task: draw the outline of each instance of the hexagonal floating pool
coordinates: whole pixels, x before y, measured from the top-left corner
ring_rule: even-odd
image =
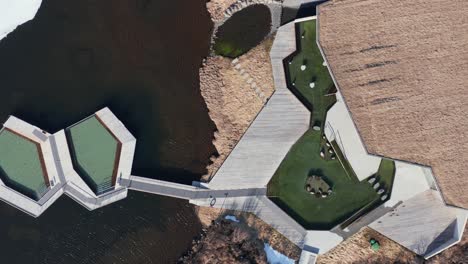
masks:
[[[117,170],[119,162],[121,149],[121,143],[99,118],[96,114],[66,129],[66,135],[71,154],[74,169],[93,191],[98,195],[114,189],[117,176]]]
[[[42,155],[42,151],[39,143],[8,128],[3,128],[0,132],[0,177],[4,184],[13,189],[35,200],[39,200],[47,191],[49,186],[49,181]]]

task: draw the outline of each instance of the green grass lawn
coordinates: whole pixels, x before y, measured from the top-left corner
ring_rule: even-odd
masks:
[[[330,229],[344,220],[362,207],[378,198],[377,194],[370,184],[365,181],[360,182],[351,180],[338,159],[328,161],[321,158],[319,154],[320,150],[320,131],[308,130],[291,149],[278,169],[270,182],[268,186],[268,195],[281,207],[306,228],[311,229]],[[305,184],[307,177],[311,171],[315,174],[324,178],[331,185],[333,192],[328,198],[318,198],[312,195],[305,190]]]
[[[327,96],[334,88],[334,84],[326,66],[322,66],[324,61],[316,42],[316,20],[311,20],[299,24],[297,31],[299,35],[298,39],[300,40],[299,53],[294,54],[294,58],[288,58],[286,62],[288,79],[290,89],[296,89],[301,100],[306,102],[306,106],[311,106],[312,118],[312,124],[319,122],[323,127],[327,111],[336,101],[335,95]],[[310,88],[311,81],[315,84],[315,88]],[[302,65],[307,66],[304,71],[300,70]]]
[[[386,193],[391,193],[392,187],[393,187],[393,183],[395,172],[395,163],[393,160],[383,159],[379,167],[378,171],[375,175],[378,182],[380,182],[381,188],[382,188],[386,189]]]
[[[319,124],[320,130],[309,129],[293,146],[286,156],[268,185],[268,196],[279,206],[294,218],[307,229],[324,230],[330,229],[351,217],[355,219],[381,203],[380,197],[366,180],[360,182],[356,176],[352,168],[341,152],[337,143],[333,141],[327,146],[327,142],[323,137],[323,131],[327,112],[336,101],[335,94],[330,95],[335,89],[327,68],[323,64],[323,59],[316,43],[316,20],[310,20],[299,24],[296,32],[299,36],[300,43],[299,52],[286,59],[286,74],[288,78],[288,86],[311,111],[311,127]],[[306,191],[305,186],[308,175],[319,175],[330,184],[333,191],[328,198],[318,198]],[[394,161],[383,160],[376,175],[383,184],[391,189],[394,173]],[[303,72],[300,68],[303,64],[307,66]],[[311,82],[315,83],[314,89],[309,86]],[[324,158],[320,156],[321,150],[325,153]],[[334,149],[333,153],[328,153],[330,149]]]

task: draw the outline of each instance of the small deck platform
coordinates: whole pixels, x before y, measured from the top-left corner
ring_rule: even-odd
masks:
[[[419,255],[428,258],[442,249],[454,244],[458,242],[464,229],[459,230],[458,226],[464,226],[467,214],[465,210],[445,206],[439,193],[433,190],[427,190],[404,202],[394,210],[388,213],[368,226]]]

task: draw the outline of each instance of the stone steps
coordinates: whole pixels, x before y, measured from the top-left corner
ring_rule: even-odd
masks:
[[[231,62],[237,72],[242,78],[244,81],[244,83],[252,89],[260,100],[264,103],[268,102],[268,97],[263,93],[261,88],[253,81],[253,79],[250,74],[245,71],[246,70],[242,68],[241,62],[240,64],[238,57]]]

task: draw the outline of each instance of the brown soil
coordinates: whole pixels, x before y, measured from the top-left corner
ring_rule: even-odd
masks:
[[[461,242],[437,255],[426,261],[412,252],[370,228],[364,228],[360,231],[349,238],[327,253],[318,257],[317,264],[350,263],[348,264],[367,263],[409,263],[446,264],[463,264],[468,263],[468,225],[465,229],[464,235]],[[369,243],[370,238],[373,238],[380,242],[381,248],[376,252],[371,249]]]
[[[197,207],[197,214],[200,219],[202,223],[206,227],[218,220],[223,218],[224,215],[229,214],[235,215],[239,219],[241,220],[241,223],[245,223],[249,228],[253,228],[256,231],[258,239],[268,242],[274,249],[287,256],[293,259],[299,259],[301,251],[302,250],[269,225],[262,220],[256,216],[250,213],[240,212],[227,212],[217,208],[201,207]]]
[[[267,99],[272,95],[274,89],[269,52],[272,43],[273,35],[262,42],[262,43],[242,56],[238,58],[240,67],[237,70],[230,59],[218,56],[210,57],[205,60],[200,71],[200,85],[201,93],[208,107],[210,117],[215,123],[217,130],[214,134],[214,138],[213,143],[217,150],[219,156],[210,158],[214,162],[207,167],[208,173],[202,177],[202,181],[208,181],[214,174],[227,157],[256,116],[263,107],[264,102],[251,86],[254,82]]]
[[[243,223],[237,223],[226,220],[221,220],[212,224],[199,240],[194,241],[191,251],[180,259],[178,263],[191,263],[189,264],[200,263],[207,264],[214,263],[254,263],[267,264],[266,254],[263,249],[263,242],[259,239],[256,231]]]
[[[319,256],[317,260],[317,264],[329,264],[338,263],[342,264],[369,263],[423,263],[423,259],[417,256],[417,255],[372,229],[366,227],[343,242],[336,247],[325,254]],[[379,242],[381,246],[379,250],[375,251],[370,248],[369,240],[372,238],[376,239]]]
[[[461,264],[468,263],[468,225],[465,229],[463,238],[461,242],[426,261],[422,258],[372,229],[366,227],[346,240],[330,251],[325,254],[318,257],[317,264],[347,263],[351,264],[364,263],[413,263],[444,264]],[[234,212],[235,215],[250,227],[255,229],[257,233],[258,239],[268,242],[275,249],[293,259],[299,259],[301,250],[269,225],[250,213],[244,213]],[[219,209],[203,207],[197,207],[199,218],[209,225],[213,221],[219,219],[223,212]],[[380,242],[381,248],[376,252],[371,249],[369,243],[370,238],[373,238]]]
[[[262,220],[253,214],[249,213],[241,213],[239,217],[245,219],[248,225],[254,228],[258,231],[259,237],[261,239],[268,242],[274,249],[292,259],[298,260],[301,253],[301,249],[289,240],[284,236]]]
[[[236,0],[212,0],[206,4],[209,13],[210,13],[212,21],[216,23],[222,21],[224,18],[224,11],[231,5],[236,2],[238,1]]]
[[[209,227],[212,223],[213,221],[217,220],[222,212],[222,210],[218,208],[195,206],[196,213],[201,223],[205,228]]]

